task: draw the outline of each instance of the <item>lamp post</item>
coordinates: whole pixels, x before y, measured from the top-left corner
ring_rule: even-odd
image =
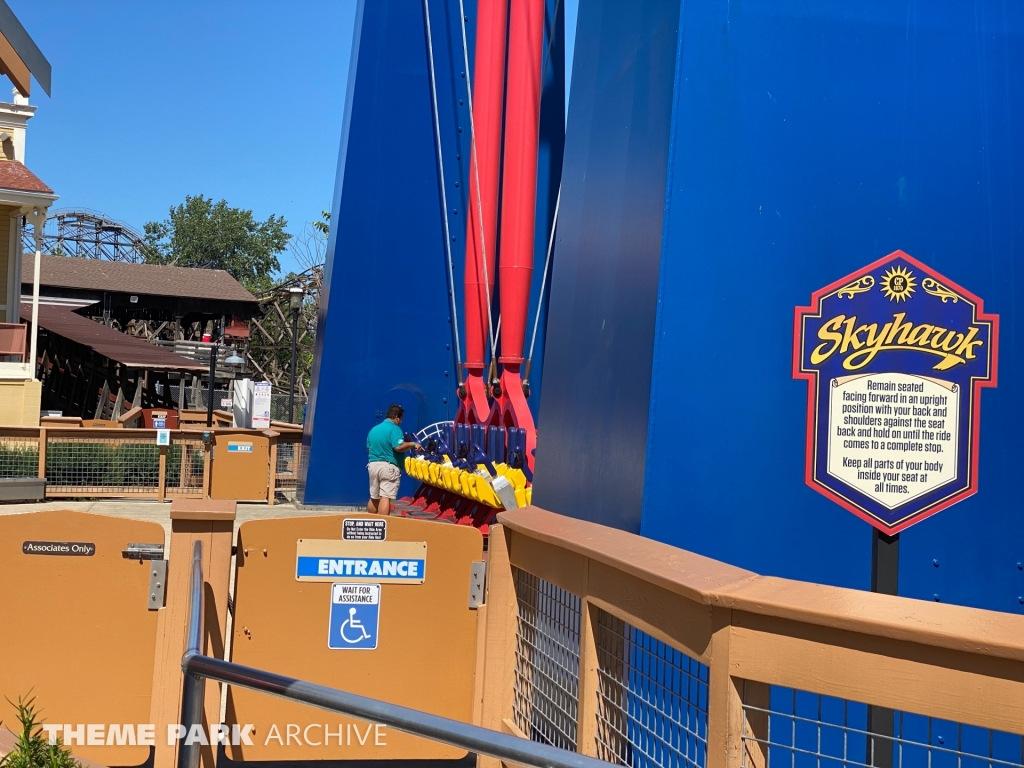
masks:
[[[289,304],[292,316],[291,351],[290,382],[289,389],[289,422],[294,424],[294,399],[296,379],[297,357],[297,331],[298,317],[304,297],[302,288],[294,286],[289,289]]]
[[[245,365],[245,359],[239,355],[237,349],[233,348],[230,348],[230,354],[224,361],[226,365],[233,366],[232,375],[233,379],[237,378],[239,367]],[[233,395],[234,387],[232,382],[229,394]],[[233,412],[233,402],[231,407]],[[233,418],[233,425],[234,423],[234,416]]]

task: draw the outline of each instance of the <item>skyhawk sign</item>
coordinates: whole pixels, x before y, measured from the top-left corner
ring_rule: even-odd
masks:
[[[805,483],[890,536],[977,492],[981,389],[997,385],[998,315],[985,313],[981,299],[902,251],[897,251],[813,293],[810,306],[795,309],[794,377],[808,381]]]

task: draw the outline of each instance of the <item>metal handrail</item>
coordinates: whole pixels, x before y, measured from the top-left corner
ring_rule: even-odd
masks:
[[[610,763],[566,750],[440,716],[206,656],[200,652],[203,629],[203,596],[202,547],[198,541],[194,544],[187,649],[182,659],[184,682],[181,724],[188,729],[201,722],[205,678],[303,703],[325,710],[392,727],[396,730],[505,761],[535,768],[611,768]],[[180,743],[177,768],[197,768],[200,745]]]
[[[190,597],[186,650],[182,662],[184,676],[182,694],[181,724],[189,727],[195,724],[201,725],[205,692],[205,678],[189,670],[186,661],[200,653],[203,632],[204,584],[202,561],[202,541],[195,541],[193,550]],[[187,738],[180,746],[178,756],[178,768],[197,768],[200,754],[200,745],[197,740],[189,744]]]

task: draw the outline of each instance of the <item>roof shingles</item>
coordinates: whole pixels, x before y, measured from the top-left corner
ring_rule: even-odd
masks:
[[[40,285],[44,286],[102,291],[114,291],[134,294],[204,299],[231,302],[247,302],[254,303],[258,300],[225,270],[218,270],[121,262],[71,257],[42,255],[40,266]],[[34,254],[24,254],[22,266],[22,282],[30,283],[34,268]]]
[[[177,355],[136,337],[132,337],[77,314],[65,307],[40,305],[38,309],[38,321],[40,327],[72,341],[90,348],[105,357],[123,364],[129,368],[163,370],[199,371],[206,370],[206,366],[198,364],[193,360]],[[22,319],[31,324],[31,303],[21,303],[20,312]]]
[[[20,162],[11,160],[0,160],[0,189],[4,189],[22,192],[53,194],[53,190],[43,182],[39,178]]]

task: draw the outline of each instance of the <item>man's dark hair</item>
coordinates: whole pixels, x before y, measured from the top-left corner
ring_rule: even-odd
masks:
[[[404,414],[404,408],[397,404],[390,404],[386,413],[386,418],[391,419],[401,419]]]

